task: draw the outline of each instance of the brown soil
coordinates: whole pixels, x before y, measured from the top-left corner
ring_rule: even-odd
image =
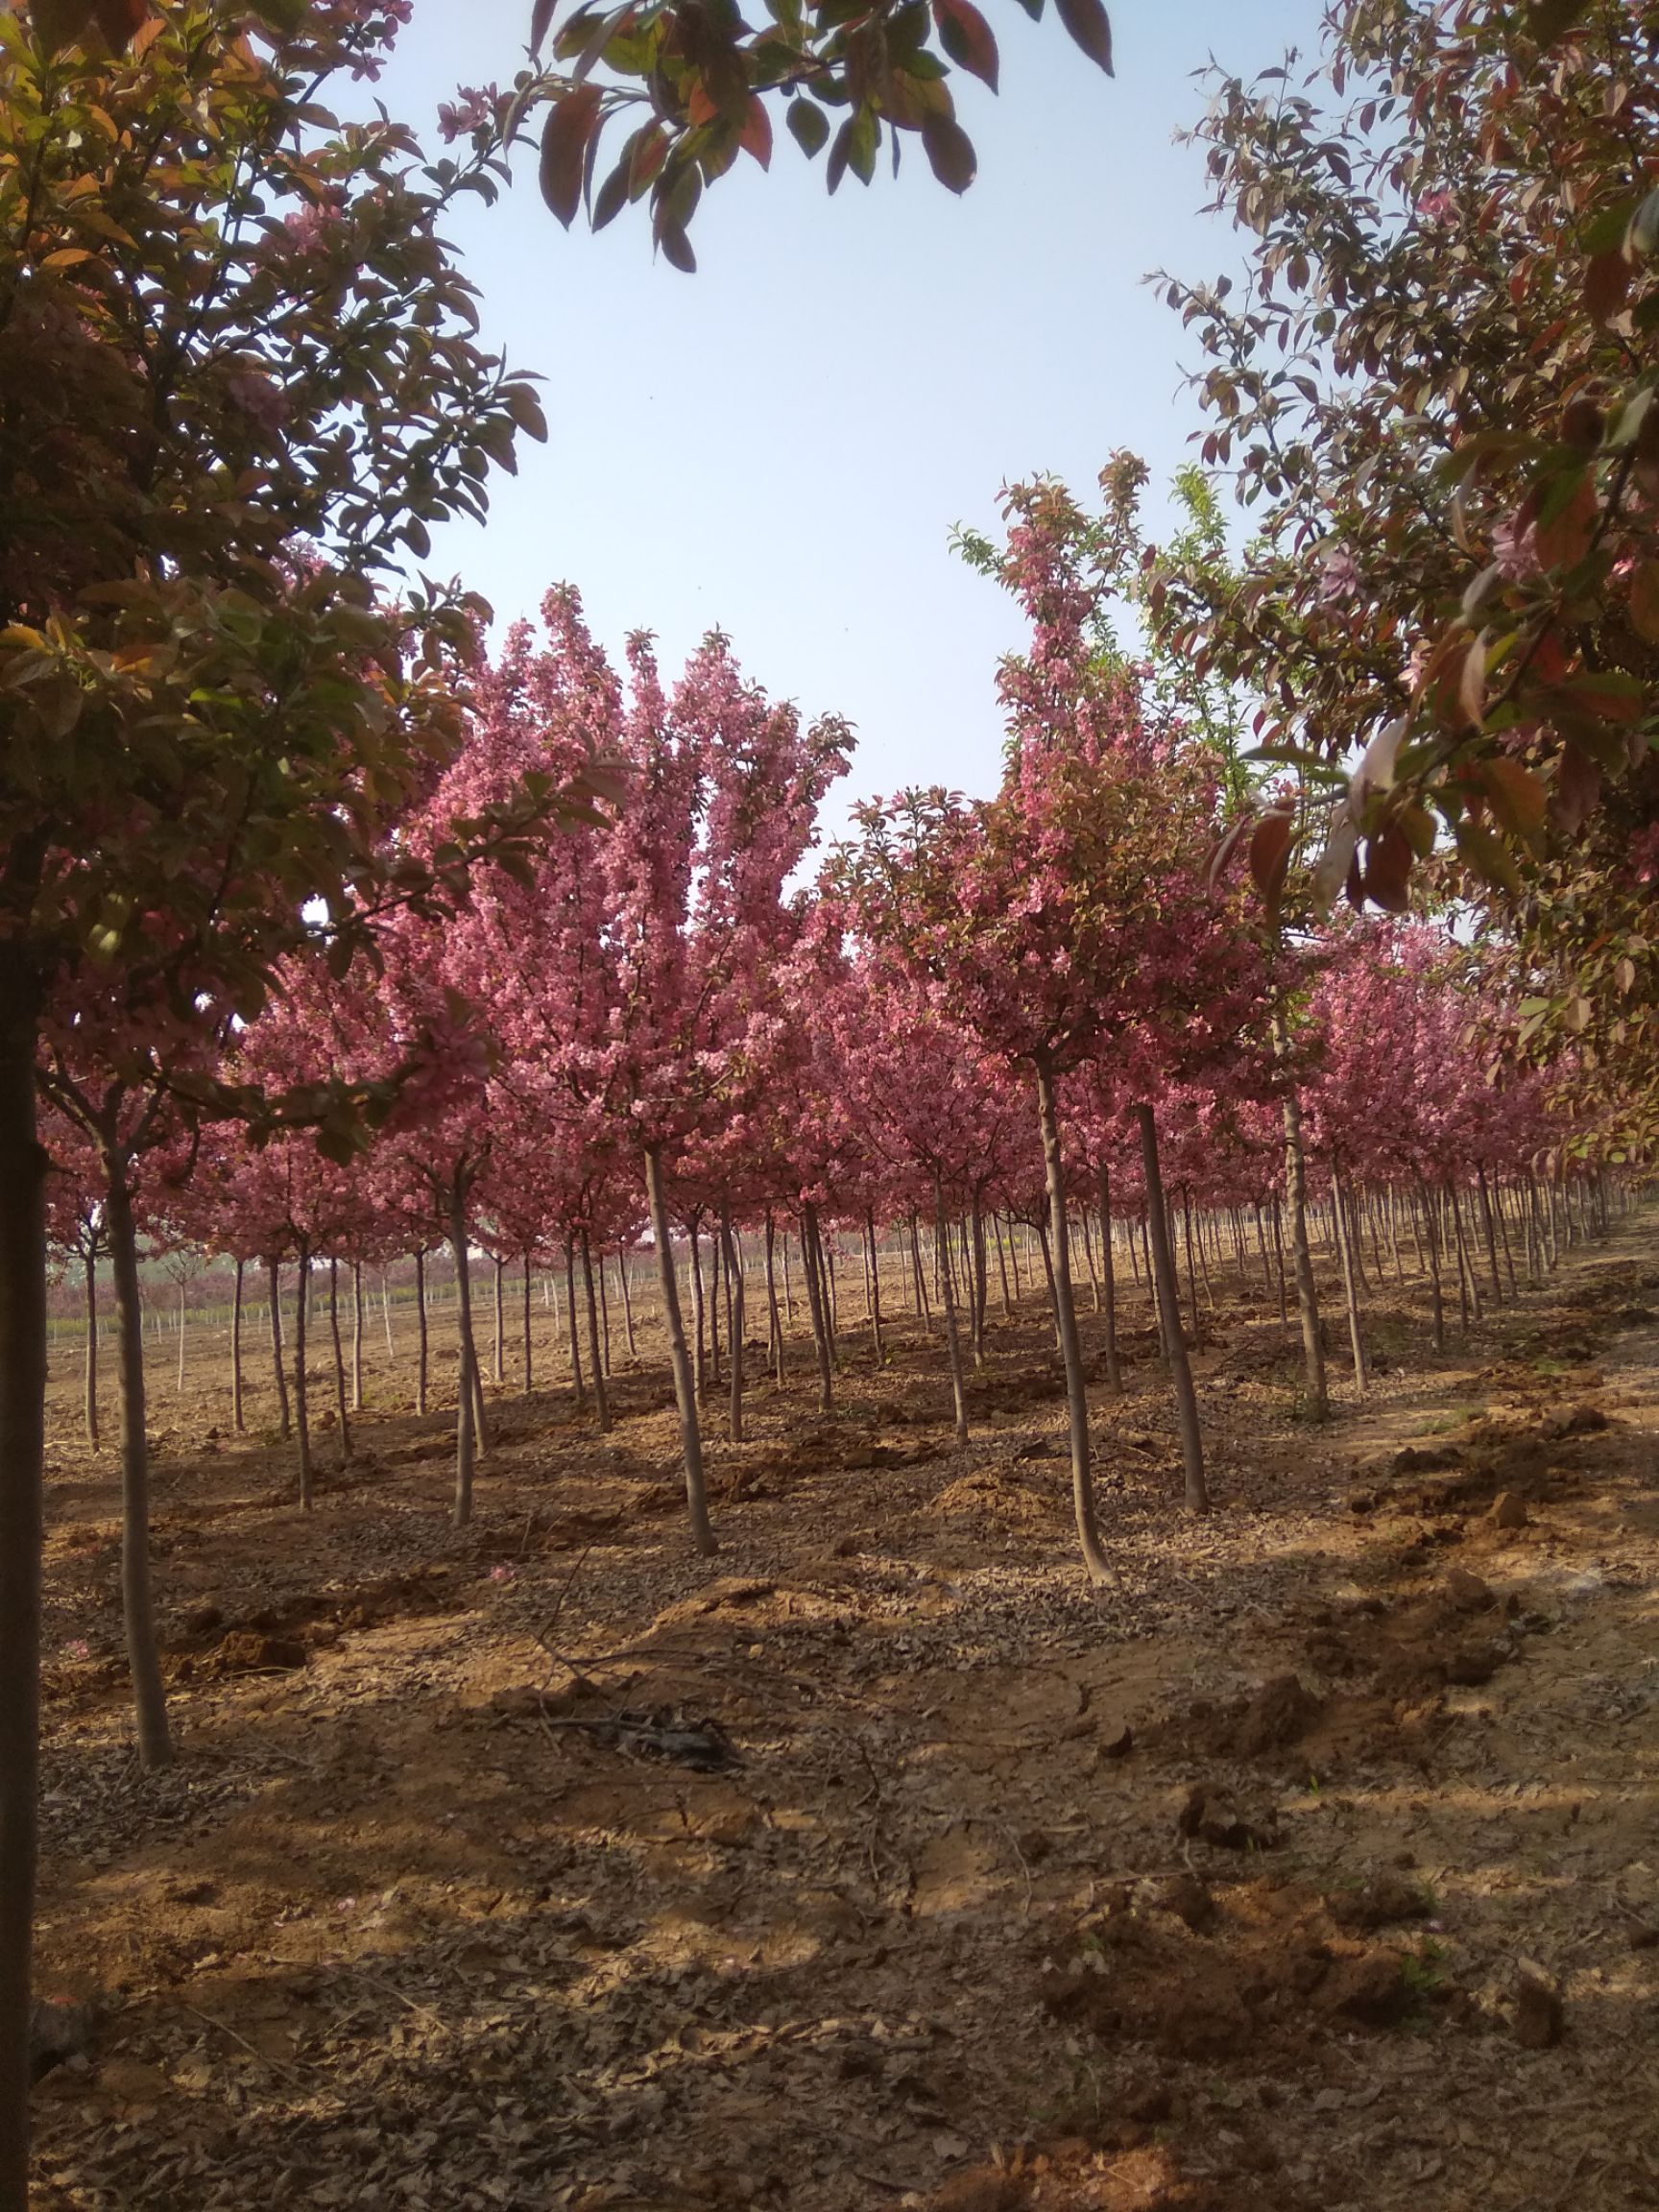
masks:
[[[1218,1508],[1201,1523],[1179,1511],[1179,1454],[1142,1310],[1125,1396],[1092,1395],[1116,1585],[1092,1596],[1071,1555],[1062,1397],[1037,1306],[997,1328],[968,1447],[952,1445],[942,1350],[900,1327],[884,1369],[849,1335],[836,1414],[815,1412],[805,1382],[753,1392],[749,1444],[709,1446],[721,1557],[692,1557],[683,1531],[671,1417],[655,1365],[618,1371],[616,1432],[605,1439],[556,1392],[498,1398],[472,1528],[449,1527],[445,1417],[414,1418],[378,1362],[349,1468],[326,1433],[318,1509],[299,1515],[286,1448],[228,1437],[220,1374],[162,1401],[156,1552],[180,1763],[151,1777],[134,1768],[120,1654],[114,1469],[75,1446],[73,1378],[55,1385],[41,1987],[54,2002],[36,2105],[41,2212],[265,2212],[276,2205],[518,2212],[714,2206],[1138,2212],[1522,2212],[1659,2205],[1659,1240],[1642,1218],[1431,1359],[1421,1314],[1392,1286],[1377,1321],[1386,1376],[1322,1431],[1295,1425],[1292,1351],[1253,1291],[1211,1320],[1199,1372]]]

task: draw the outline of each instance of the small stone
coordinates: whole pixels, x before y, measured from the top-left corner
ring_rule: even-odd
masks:
[[[1506,1491],[1498,1496],[1491,1510],[1492,1525],[1500,1530],[1518,1530],[1529,1526],[1529,1518],[1525,1503],[1516,1493]]]
[[[1307,1734],[1322,1711],[1320,1700],[1308,1692],[1294,1673],[1288,1673],[1270,1679],[1256,1693],[1245,1712],[1235,1740],[1234,1749],[1238,1757],[1251,1758],[1291,1744]]]
[[[1115,1738],[1101,1744],[1101,1756],[1115,1760],[1126,1758],[1133,1749],[1134,1740],[1132,1729],[1126,1724]]]
[[[1560,2041],[1564,2027],[1564,2012],[1560,1996],[1551,1984],[1535,1974],[1524,1972],[1518,1979],[1515,2001],[1514,2031],[1516,2039],[1525,2049],[1537,2050],[1551,2048]]]
[[[1453,1602],[1462,1611],[1476,1611],[1490,1608],[1496,1601],[1490,1586],[1483,1578],[1461,1567],[1452,1569],[1447,1580],[1447,1592]]]

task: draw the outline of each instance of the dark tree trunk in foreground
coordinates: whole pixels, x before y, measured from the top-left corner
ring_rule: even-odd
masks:
[[[695,1383],[686,1340],[674,1263],[661,1153],[656,1146],[644,1148],[645,1179],[652,1230],[658,1252],[660,1280],[680,1423],[688,1510],[694,1549],[709,1556],[716,1550],[708,1511]]]
[[[298,1257],[298,1277],[295,1305],[294,1378],[294,1420],[299,1467],[299,1502],[302,1511],[313,1509],[313,1469],[311,1456],[306,1366],[309,1292],[309,1247],[301,1243]]]
[[[0,2212],[27,2212],[32,1936],[36,1857],[40,1575],[47,1331],[44,1209],[47,1158],[36,1138],[35,1071],[38,992],[33,970],[19,952],[0,941]]]
[[[334,1369],[337,1419],[340,1431],[341,1465],[344,1470],[350,1460],[350,1439],[346,1367],[343,1350],[339,1311],[338,1259],[331,1256],[329,1263],[328,1312]],[[361,1319],[359,1311],[357,1330],[359,1343],[361,1333]]]
[[[802,1258],[820,1379],[820,1410],[827,1413],[833,1408],[833,1367],[830,1339],[830,1323],[827,1282],[815,1209],[809,1202],[802,1210]]]
[[[123,1511],[121,1578],[125,1637],[134,1701],[140,1760],[146,1769],[168,1766],[174,1757],[156,1640],[150,1569],[148,1441],[141,1304],[135,1227],[125,1159],[106,1151],[108,1227],[116,1304],[120,1387]]]
[[[1048,1240],[1056,1319],[1067,1388],[1073,1507],[1080,1551],[1091,1581],[1096,1584],[1110,1578],[1112,1571],[1101,1547],[1093,1480],[1089,1418],[1082,1353],[1073,1297],[1063,1157],[1051,1064],[1044,1057],[1035,1062],[1038,1111],[1049,1208]]]
[[[84,1259],[84,1307],[86,1334],[84,1367],[84,1428],[88,1446],[94,1452],[101,1450],[98,1387],[99,1317],[96,1276],[97,1261],[95,1248],[89,1248]],[[240,1289],[240,1262],[238,1267],[238,1293]],[[241,1423],[239,1418],[236,1425],[240,1431]]]
[[[1209,1502],[1195,1391],[1182,1325],[1178,1285],[1161,1177],[1154,1108],[1144,1104],[1137,1108],[1151,1235],[1151,1258],[1159,1306],[1165,1316],[1165,1329],[1183,1455],[1185,1503],[1193,1512],[1207,1512]]]

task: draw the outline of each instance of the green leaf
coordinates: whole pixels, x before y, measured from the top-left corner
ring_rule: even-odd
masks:
[[[811,159],[822,150],[830,135],[830,123],[820,108],[806,98],[798,98],[791,102],[785,116],[786,127],[806,156]]]

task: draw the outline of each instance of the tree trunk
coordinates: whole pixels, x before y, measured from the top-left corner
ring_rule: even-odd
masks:
[[[884,1364],[879,1276],[879,1253],[873,1212],[866,1210],[866,1233],[869,1256],[871,1292],[869,1312],[874,1360],[878,1369]]]
[[[504,1386],[506,1379],[505,1362],[505,1348],[506,1329],[504,1278],[506,1262],[499,1254],[493,1254],[493,1381],[498,1387]]]
[[[291,1407],[286,1375],[285,1353],[279,1298],[280,1262],[275,1260],[265,1262],[269,1306],[269,1328],[275,1384],[279,1413],[278,1428],[280,1439],[287,1441],[291,1434]]]
[[[97,1259],[94,1247],[88,1250],[84,1260],[84,1304],[86,1335],[84,1372],[84,1428],[88,1446],[95,1453],[101,1450],[98,1388],[99,1318],[97,1289]],[[241,1431],[239,1371],[236,1378],[236,1429]],[[241,1265],[238,1262],[237,1293],[239,1302],[241,1286]]]
[[[925,1334],[930,1337],[932,1334],[932,1323],[926,1284],[926,1278],[921,1253],[917,1213],[912,1209],[909,1219],[909,1243],[911,1259],[915,1311],[923,1322]]]
[[[1117,1332],[1117,1295],[1112,1202],[1109,1166],[1103,1161],[1097,1169],[1101,1250],[1102,1308],[1105,1326],[1105,1368],[1107,1388],[1115,1395],[1120,1394],[1122,1387],[1121,1360]]]
[[[1190,1193],[1183,1192],[1182,1214],[1193,1341],[1198,1341],[1202,1335],[1202,1325],[1198,1301],[1198,1283],[1193,1251],[1192,1211]]]
[[[309,1248],[302,1243],[298,1254],[298,1276],[295,1298],[294,1378],[294,1408],[299,1478],[299,1503],[305,1512],[313,1508],[313,1469],[311,1457],[306,1367],[309,1291]]]
[[[568,1356],[574,1407],[579,1413],[586,1407],[586,1394],[580,1348],[575,1287],[575,1251],[574,1237],[567,1236],[565,1239],[565,1296]]]
[[[781,1385],[784,1370],[783,1329],[778,1300],[775,1251],[776,1234],[772,1213],[768,1208],[765,1218],[765,1269],[770,1353],[775,1383]]]
[[[424,1251],[415,1253],[415,1299],[418,1326],[418,1362],[416,1408],[418,1415],[425,1415],[428,1406],[429,1369],[429,1334],[424,1259]]]
[[[716,1548],[708,1514],[696,1393],[678,1292],[660,1151],[655,1145],[644,1147],[644,1166],[651,1225],[658,1252],[661,1286],[680,1423],[688,1508],[694,1548],[705,1555],[712,1554]]]
[[[619,1284],[624,1319],[625,1337],[630,1362],[637,1360],[637,1350],[626,1249],[619,1247],[616,1255]]]
[[[340,1431],[342,1469],[349,1463],[350,1448],[346,1373],[339,1318],[337,1258],[331,1257],[329,1262],[328,1313],[332,1345],[336,1397],[336,1408]]]
[[[963,1363],[945,1213],[942,1175],[934,1169],[936,1258],[939,1263],[938,1285],[944,1312],[952,1395],[955,1436],[963,1443],[970,1437]]]
[[[1417,1177],[1418,1188],[1427,1235],[1429,1265],[1431,1292],[1432,1337],[1434,1351],[1445,1351],[1445,1324],[1438,1238],[1431,1193],[1420,1172]]]
[[[44,1198],[48,1160],[37,1135],[36,1079],[39,988],[23,951],[0,939],[0,2206],[7,2212],[27,2212],[32,1945],[37,1848],[40,1585],[47,1334]]]
[[[242,1358],[242,1337],[244,1308],[245,1261],[239,1257],[235,1263],[231,1330],[231,1367],[233,1429],[238,1435],[246,1431]]]
[[[818,1235],[815,1207],[808,1201],[802,1209],[802,1258],[820,1379],[820,1410],[828,1414],[833,1408],[833,1365],[830,1346],[830,1317],[821,1241]]]
[[[186,1309],[186,1285],[180,1280],[179,1287],[178,1356],[176,1385],[176,1393],[181,1397],[185,1383]]]
[[[456,1270],[458,1358],[456,1441],[456,1471],[453,1506],[454,1526],[467,1527],[471,1518],[476,1454],[474,1420],[476,1402],[475,1378],[476,1356],[471,1327],[469,1246],[465,1176],[458,1171],[449,1189],[449,1237]]]
[[[1097,1584],[1111,1577],[1112,1570],[1101,1547],[1092,1472],[1091,1437],[1082,1352],[1074,1307],[1063,1157],[1056,1105],[1052,1065],[1045,1056],[1035,1060],[1036,1095],[1049,1207],[1049,1236],[1056,1317],[1067,1388],[1073,1510],[1078,1541],[1089,1579]]]
[[[1306,1409],[1310,1418],[1321,1422],[1329,1416],[1329,1401],[1318,1303],[1308,1233],[1306,1177],[1300,1105],[1294,1088],[1286,1091],[1284,1107],[1286,1195],[1289,1207],[1292,1259],[1304,1354]]]
[[[743,1404],[744,1373],[745,1285],[735,1251],[729,1206],[722,1204],[720,1217],[721,1238],[729,1304],[730,1386],[729,1416],[729,1436],[733,1444],[744,1442]]]
[[[612,1426],[607,1382],[601,1345],[599,1317],[589,1233],[585,1229],[580,1238],[584,1297],[588,1331],[589,1360],[599,1431],[601,1434],[611,1433]]]
[[[351,1411],[360,1412],[363,1408],[365,1311],[362,1262],[354,1260],[351,1265],[352,1322],[351,1358]]]
[[[521,1313],[521,1342],[523,1372],[522,1393],[527,1396],[532,1393],[534,1369],[532,1326],[533,1309],[533,1275],[531,1251],[527,1248],[523,1257],[523,1269]]]
[[[104,1162],[107,1183],[108,1230],[116,1305],[120,1382],[123,1513],[121,1583],[126,1645],[135,1706],[140,1762],[148,1769],[171,1765],[173,1752],[155,1630],[150,1557],[149,1463],[141,1304],[136,1236],[126,1160],[107,1147]]]
[[[693,1214],[688,1221],[689,1250],[689,1276],[692,1310],[692,1349],[694,1381],[699,1407],[706,1402],[709,1383],[709,1374],[706,1342],[706,1301],[697,1215]]]
[[[970,1223],[971,1249],[972,1341],[974,1362],[976,1372],[983,1373],[986,1367],[985,1332],[988,1286],[986,1240],[981,1198],[976,1190],[972,1201]]]
[[[1338,1239],[1357,1396],[1362,1400],[1367,1396],[1368,1375],[1359,1310],[1357,1268],[1355,1262],[1355,1231],[1353,1211],[1346,1205],[1336,1165],[1332,1161],[1332,1188],[1334,1214]]]
[[[1166,1318],[1166,1333],[1183,1456],[1185,1503],[1194,1512],[1207,1512],[1209,1502],[1195,1391],[1182,1327],[1175,1262],[1170,1243],[1160,1168],[1155,1114],[1149,1103],[1137,1107],[1151,1236],[1151,1260],[1159,1306]]]

